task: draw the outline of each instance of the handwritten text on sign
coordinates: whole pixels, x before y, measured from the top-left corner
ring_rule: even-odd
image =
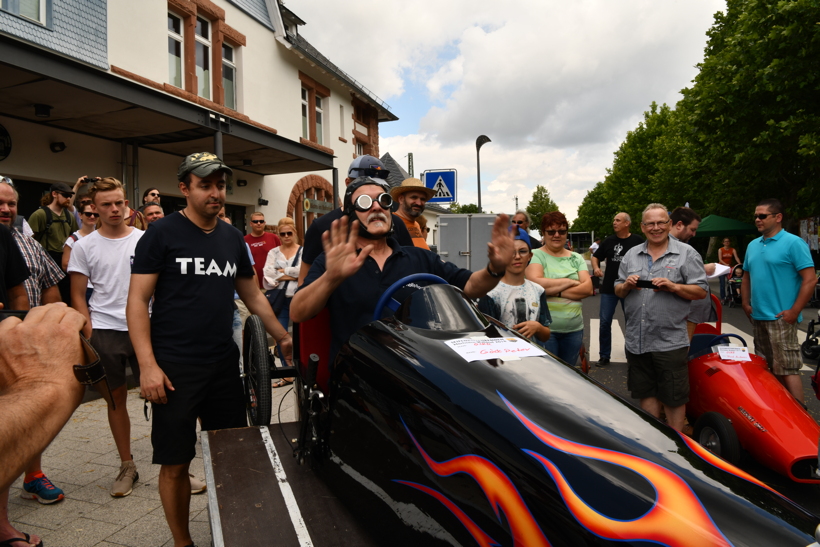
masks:
[[[538,356],[547,355],[544,351],[522,339],[514,338],[469,338],[448,341],[444,343],[469,362],[485,359]]]

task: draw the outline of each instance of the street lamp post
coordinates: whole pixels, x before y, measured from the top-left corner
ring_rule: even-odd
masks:
[[[477,161],[477,188],[478,202],[477,204],[479,213],[483,212],[481,204],[480,167],[480,159],[479,155],[480,149],[483,145],[491,141],[491,139],[485,135],[481,135],[476,139]]]

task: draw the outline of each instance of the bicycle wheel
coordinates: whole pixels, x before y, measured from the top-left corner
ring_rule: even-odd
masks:
[[[269,350],[266,343],[267,339],[261,319],[255,315],[251,315],[247,320],[244,328],[243,359],[245,373],[246,397],[246,407],[249,424],[254,426],[269,425],[271,418],[272,395],[271,390],[270,368],[268,356]]]

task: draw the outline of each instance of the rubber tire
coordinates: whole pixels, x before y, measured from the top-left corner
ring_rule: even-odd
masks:
[[[700,444],[715,454],[734,465],[739,464],[741,453],[741,446],[734,428],[727,418],[716,412],[706,412],[695,422],[693,437]]]
[[[262,321],[257,315],[249,315],[244,328],[243,359],[245,374],[246,398],[246,406],[249,425],[256,426],[269,425],[271,420],[272,399],[269,354],[267,339]]]
[[[820,359],[820,346],[815,341],[811,340],[805,340],[801,345],[801,352],[804,358],[811,360],[815,360]]]

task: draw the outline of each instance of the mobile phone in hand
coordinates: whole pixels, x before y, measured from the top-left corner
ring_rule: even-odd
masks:
[[[657,287],[653,284],[651,280],[641,279],[640,279],[636,281],[636,285],[638,288],[651,289],[656,289]]]
[[[27,316],[28,310],[0,310],[0,321],[4,320],[10,317],[16,317],[22,320]]]

